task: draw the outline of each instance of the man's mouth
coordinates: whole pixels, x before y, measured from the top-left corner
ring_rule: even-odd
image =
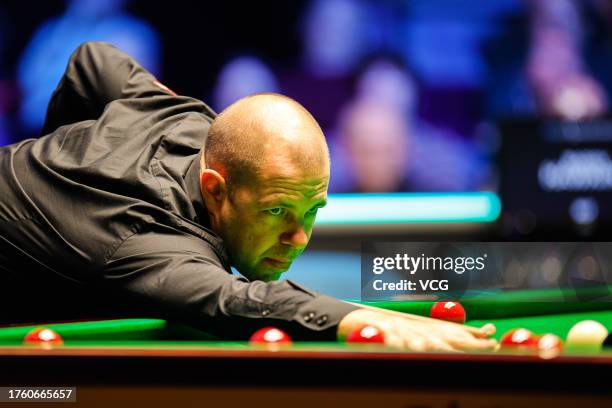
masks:
[[[291,265],[292,261],[287,259],[271,258],[264,258],[264,262],[271,266],[271,267],[275,269],[284,270],[288,269]]]

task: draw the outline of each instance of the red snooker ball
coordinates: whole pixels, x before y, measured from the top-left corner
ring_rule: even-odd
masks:
[[[36,328],[27,333],[24,339],[24,344],[33,345],[54,346],[58,346],[63,344],[63,340],[59,334],[53,330],[46,328]]]
[[[430,317],[437,319],[453,322],[461,324],[465,323],[466,319],[466,312],[464,308],[460,303],[452,301],[442,301],[434,303],[430,310]]]
[[[250,342],[254,344],[282,344],[286,345],[291,344],[291,339],[288,334],[281,330],[273,327],[267,327],[257,330],[250,338]]]
[[[538,344],[538,339],[530,330],[522,328],[513,329],[505,333],[502,337],[500,342],[501,346],[506,348],[511,347],[509,348],[515,347],[523,349],[530,349],[537,350]]]
[[[383,332],[375,326],[366,325],[362,327],[351,332],[347,337],[346,341],[349,343],[385,343],[385,337]]]

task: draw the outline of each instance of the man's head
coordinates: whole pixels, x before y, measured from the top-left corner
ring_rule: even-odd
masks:
[[[305,248],[310,238],[317,209],[325,205],[329,175],[329,155],[324,135],[315,120],[301,105],[289,98],[275,94],[258,94],[241,99],[228,107],[212,123],[204,149],[200,178],[201,191],[210,216],[212,227],[224,240],[233,266],[251,280],[276,280]]]

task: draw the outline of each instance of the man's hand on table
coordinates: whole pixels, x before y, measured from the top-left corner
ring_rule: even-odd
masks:
[[[492,351],[498,349],[498,344],[496,340],[489,338],[495,331],[491,324],[479,329],[471,328],[457,324],[433,319],[411,319],[409,315],[402,317],[368,309],[359,309],[348,314],[340,323],[338,329],[338,339],[343,340],[354,330],[367,325],[376,327],[385,334],[385,344],[398,349],[410,351],[430,351],[449,352],[472,351]]]

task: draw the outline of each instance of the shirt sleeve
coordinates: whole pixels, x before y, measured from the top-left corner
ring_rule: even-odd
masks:
[[[247,339],[258,328],[273,326],[285,330],[293,339],[308,340],[336,340],[336,332],[339,321],[356,307],[340,300],[307,289],[289,280],[270,282],[254,281],[250,282],[225,270],[213,248],[197,237],[174,231],[137,233],[123,242],[106,265],[104,276],[105,284],[134,300],[138,301],[148,309],[165,317],[183,322],[225,339]]]
[[[158,95],[176,95],[172,91],[163,85],[150,73],[131,57],[108,43],[98,42],[86,42],[76,49],[69,60],[66,70],[50,100],[42,132],[44,136],[61,126],[85,120],[97,119],[102,113],[108,103],[118,99]]]

